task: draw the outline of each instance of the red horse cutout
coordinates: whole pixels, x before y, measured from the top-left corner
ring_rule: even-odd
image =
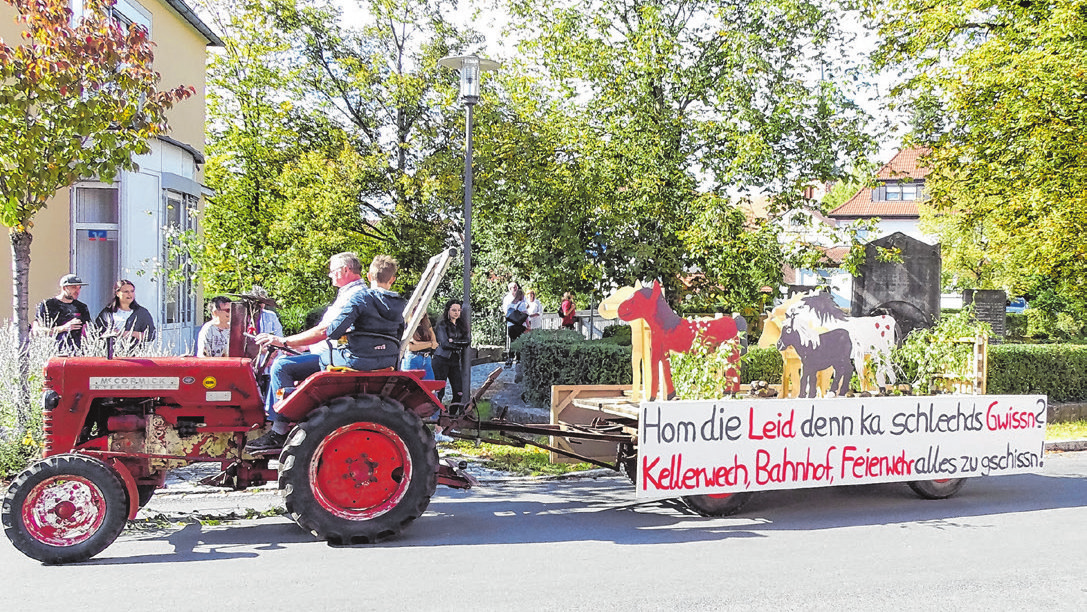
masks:
[[[625,321],[644,320],[650,331],[650,354],[646,357],[649,361],[651,373],[646,392],[647,400],[655,399],[659,389],[660,366],[663,364],[666,399],[675,396],[668,352],[686,353],[690,351],[696,337],[700,336],[706,345],[716,347],[737,337],[739,329],[746,331],[746,321],[741,317],[732,318],[726,317],[702,320],[690,320],[682,318],[671,309],[663,297],[661,285],[655,280],[652,286],[638,289],[628,298],[619,304],[617,311],[619,318]],[[736,393],[739,389],[738,375],[739,350],[734,350],[728,361],[734,366],[726,375],[736,380],[731,391]]]

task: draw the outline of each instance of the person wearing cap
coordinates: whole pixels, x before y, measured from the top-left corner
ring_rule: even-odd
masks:
[[[38,306],[35,320],[32,327],[36,332],[46,334],[54,337],[58,350],[63,353],[74,353],[80,350],[85,326],[93,322],[88,308],[83,302],[78,300],[82,287],[86,285],[77,274],[67,274],[59,280],[60,291],[57,296],[42,301]]]

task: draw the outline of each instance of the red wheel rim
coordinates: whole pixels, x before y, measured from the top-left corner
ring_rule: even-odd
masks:
[[[395,508],[406,493],[412,477],[412,461],[407,447],[399,435],[385,426],[373,423],[354,423],[337,429],[324,438],[314,453],[309,469],[311,488],[317,503],[336,516],[350,520],[365,520],[379,516]]]
[[[730,493],[720,493],[718,494],[706,494],[706,497],[714,499],[727,499],[733,495]]]
[[[103,524],[106,514],[106,498],[97,485],[87,478],[71,475],[49,477],[32,488],[23,504],[21,515],[23,524],[29,534],[37,540],[48,545],[63,547],[76,545],[90,539]]]

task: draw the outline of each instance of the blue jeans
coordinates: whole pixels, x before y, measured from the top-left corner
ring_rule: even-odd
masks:
[[[300,382],[312,374],[319,372],[321,368],[319,355],[310,353],[305,353],[297,355],[281,356],[274,361],[271,368],[268,392],[266,399],[266,413],[269,420],[275,420],[276,415],[273,409],[276,399],[276,391],[283,388],[294,386],[296,381]]]
[[[432,364],[432,357],[429,355],[422,355],[409,352],[405,354],[401,364],[400,370],[425,370],[424,380],[435,380]]]

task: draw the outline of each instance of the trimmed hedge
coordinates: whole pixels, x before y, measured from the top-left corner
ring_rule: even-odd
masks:
[[[1051,402],[1087,401],[1087,346],[1064,344],[1034,345],[1009,344],[1005,345],[990,345],[987,393],[992,394],[1045,394]]]
[[[525,400],[538,406],[550,406],[552,385],[612,385],[632,383],[631,360],[631,348],[608,340],[587,341],[580,333],[569,330],[536,330],[521,336],[510,348],[520,355]]]
[[[551,385],[604,385],[631,384],[631,347],[617,345],[614,338],[587,342],[579,333],[567,330],[539,330],[522,336],[513,346],[520,353],[526,401],[542,406],[549,406]],[[1027,345],[1022,343],[989,346],[988,394],[1045,394],[1051,402],[1087,401],[1087,346],[1068,344]],[[745,384],[758,379],[779,385],[782,375],[782,361],[777,349],[750,347],[744,358],[740,381]]]

